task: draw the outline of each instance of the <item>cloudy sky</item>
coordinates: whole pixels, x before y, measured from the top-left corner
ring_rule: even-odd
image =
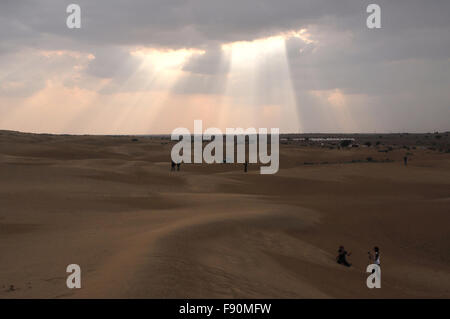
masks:
[[[137,0],[133,1],[115,0],[0,0],[0,129],[34,132],[65,133],[128,134],[169,133],[178,126],[192,128],[194,119],[202,119],[205,127],[278,127],[282,132],[426,132],[450,130],[450,1],[446,0],[326,0]],[[71,2],[81,6],[81,29],[68,29],[66,8]],[[372,2],[381,6],[381,29],[368,29],[366,8]]]

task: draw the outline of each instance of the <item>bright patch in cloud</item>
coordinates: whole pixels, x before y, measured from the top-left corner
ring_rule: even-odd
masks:
[[[184,63],[191,57],[198,54],[202,55],[206,52],[202,50],[192,49],[168,50],[160,50],[152,48],[142,48],[129,52],[133,56],[139,57],[143,59],[144,66],[150,67],[154,70],[159,71],[180,70]]]

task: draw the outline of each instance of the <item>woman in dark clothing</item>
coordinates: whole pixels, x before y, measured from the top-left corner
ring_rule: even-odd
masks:
[[[352,265],[346,260],[346,256],[351,256],[351,253],[349,253],[345,250],[343,246],[340,246],[338,251],[338,255],[336,259],[338,264],[344,265],[345,266],[349,267]]]

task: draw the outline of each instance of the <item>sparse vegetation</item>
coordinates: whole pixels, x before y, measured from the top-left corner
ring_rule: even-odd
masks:
[[[340,146],[343,147],[347,147],[352,144],[352,141],[350,140],[343,140],[340,142]]]

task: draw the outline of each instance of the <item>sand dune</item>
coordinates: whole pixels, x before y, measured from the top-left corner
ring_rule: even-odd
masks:
[[[0,297],[5,298],[167,298],[335,298],[387,298],[450,297],[450,154],[427,149],[410,150],[411,163],[405,168],[401,162],[406,150],[395,149],[388,153],[379,152],[375,147],[340,150],[313,146],[281,145],[280,172],[275,175],[261,175],[254,165],[246,175],[239,164],[183,165],[181,172],[171,172],[169,165],[170,143],[160,138],[141,137],[134,143],[130,137],[96,136],[56,136],[0,132]],[[370,290],[366,286],[367,253],[376,244],[382,251],[382,288]],[[82,289],[71,290],[66,287],[66,265],[78,263],[82,270]],[[352,268],[344,268],[334,261],[339,244],[352,252]],[[372,156],[373,162],[365,161]]]

